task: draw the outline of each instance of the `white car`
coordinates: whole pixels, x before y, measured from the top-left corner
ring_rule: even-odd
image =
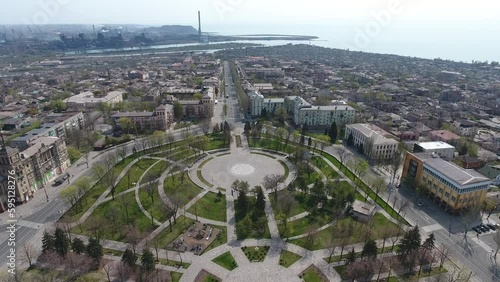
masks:
[[[218,102],[218,100],[215,100],[215,104],[219,103]]]

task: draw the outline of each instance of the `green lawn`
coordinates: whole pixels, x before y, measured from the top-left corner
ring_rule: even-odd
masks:
[[[138,182],[140,178],[148,168],[155,164],[159,160],[149,159],[141,159],[131,167],[120,181],[115,188],[115,193],[119,193],[127,190],[134,187],[136,182]]]
[[[300,214],[307,211],[309,209],[308,208],[303,199],[304,198],[296,195],[300,195],[300,192],[294,192],[296,196],[295,197],[295,204],[293,204],[290,213],[290,217]],[[276,205],[276,201],[274,199],[274,193],[269,194],[275,217],[277,217],[279,212],[279,211]],[[278,198],[279,200],[279,195],[283,193],[284,193],[288,192],[284,190],[280,191],[278,191]]]
[[[284,170],[284,179],[287,179],[289,175],[289,169],[285,162],[281,160],[279,160],[280,164],[283,166]]]
[[[280,265],[287,268],[297,261],[301,258],[301,256],[296,254],[295,253],[284,250],[282,250],[280,257]]]
[[[168,219],[165,213],[161,208],[165,205],[160,197],[157,187],[158,185],[156,181],[154,184],[155,189],[154,190],[153,197],[154,201],[151,200],[151,196],[147,193],[146,187],[142,187],[139,191],[139,195],[141,203],[146,210],[157,220],[161,222],[165,222]]]
[[[187,269],[192,264],[184,262],[183,262],[181,266],[181,262],[177,261],[169,260],[160,258],[160,259],[159,263],[163,265],[175,267],[178,267],[176,268],[182,267],[183,269]]]
[[[325,213],[322,214],[314,215],[311,214],[307,216],[294,221],[289,222],[287,223],[288,235],[283,234],[284,230],[284,224],[282,223],[278,224],[278,227],[282,236],[286,237],[290,237],[303,234],[306,234],[311,227],[318,228],[327,224],[332,220],[330,216]]]
[[[203,197],[197,201],[195,205],[191,206],[188,210],[189,213],[195,214],[197,211],[198,216],[204,218],[217,221],[226,222],[227,217],[226,214],[226,200],[225,195],[221,193],[221,197],[219,198],[216,193],[210,192]]]
[[[108,187],[102,184],[102,181],[98,181],[87,193],[86,196],[81,198],[78,203],[70,208],[62,218],[69,218],[73,222],[78,220],[96,201],[104,192]],[[128,157],[118,163],[115,167],[115,174],[119,174],[123,171],[123,169],[139,156],[136,154]],[[82,207],[80,209],[80,203]]]
[[[243,247],[241,248],[242,250],[245,254],[250,262],[260,262],[264,261],[270,247],[268,246],[265,246],[261,247]]]
[[[179,161],[186,158],[190,157],[196,154],[196,151],[192,149],[188,148],[184,148],[184,149],[177,152],[169,156],[168,155],[168,159],[175,161]]]
[[[206,180],[205,179],[202,174],[202,171],[201,170],[197,170],[197,175],[198,179],[202,181],[203,183],[209,187],[213,187],[213,185]]]
[[[172,282],[176,282],[180,281],[181,277],[182,277],[183,273],[175,272],[170,272],[171,280]]]
[[[227,269],[231,271],[238,267],[238,266],[234,258],[229,251],[213,259],[213,263],[214,262]]]
[[[322,171],[322,172],[327,178],[328,179],[332,179],[337,178],[340,176],[339,175],[325,160],[318,156],[313,156],[312,159],[313,164]]]
[[[142,212],[136,202],[134,193],[129,193],[113,200],[105,203],[98,206],[88,219],[80,225],[73,228],[72,232],[89,236],[93,235],[91,230],[88,229],[93,225],[100,226],[92,223],[94,222],[101,224],[102,239],[114,240],[124,242],[130,229],[125,226],[134,226],[138,231],[142,232],[144,237],[158,226],[151,224],[151,220]],[[128,222],[125,210],[125,206],[127,206],[128,216]]]
[[[157,163],[156,163],[144,176],[141,182],[141,185],[146,183],[150,177],[156,177],[161,176],[161,175],[167,168],[171,164],[165,161],[161,161]]]
[[[362,243],[362,232],[370,232],[371,236],[370,236],[373,240],[381,239],[381,231],[391,225],[395,228],[398,227],[386,218],[380,213],[376,213],[373,218],[374,222],[372,230],[365,229],[368,228],[368,224],[363,223],[359,222],[355,222],[352,218],[349,217],[339,220],[339,223],[348,223],[351,221],[355,223],[354,228],[353,234],[350,238],[349,244]],[[311,250],[316,250],[328,248],[331,241],[332,232],[334,227],[330,227],[315,234],[314,235],[314,239],[311,245],[307,247],[307,241],[305,237],[298,239],[290,241],[290,242]]]
[[[211,138],[209,143],[207,144],[206,151],[208,151],[220,149],[228,148],[230,147],[226,144],[224,147],[224,143],[221,139],[215,138]]]
[[[315,267],[311,266],[310,266],[298,277],[300,277],[306,282],[328,282],[328,280],[321,274],[317,272],[321,271]]]
[[[164,247],[161,248],[164,248],[178,237],[194,223],[194,220],[187,218],[183,216],[179,216],[177,219],[177,224],[174,224],[173,219],[172,222],[172,232],[170,232],[170,227],[165,228],[164,230],[160,232],[157,236],[158,237],[160,242],[159,245]]]
[[[168,197],[177,197],[179,200],[181,206],[183,206],[196,197],[196,196],[203,191],[191,181],[186,173],[184,177],[184,181],[185,182],[181,183],[181,177],[180,173],[171,178],[171,176],[166,178],[164,184],[164,188],[165,192]]]
[[[407,225],[410,225],[407,221],[396,213],[383,199],[376,197],[375,193],[370,189],[363,183],[362,183],[360,188],[364,191],[374,200],[377,198],[376,202],[380,207],[397,220]],[[269,139],[264,135],[264,137],[259,140],[255,146],[253,146],[253,142],[249,142],[251,147],[258,147],[263,148],[278,149],[275,145],[278,141]],[[318,154],[322,154],[324,156],[333,164],[340,169],[341,165],[339,161],[333,156],[328,153],[315,149],[309,147],[312,151]],[[341,170],[347,177],[353,181],[357,178],[351,171],[344,166],[343,165]],[[283,150],[283,146],[281,146],[281,151],[288,153],[292,153],[295,149],[295,142],[289,142],[289,144],[285,150]],[[308,183],[314,183],[314,181],[312,182],[309,178]]]

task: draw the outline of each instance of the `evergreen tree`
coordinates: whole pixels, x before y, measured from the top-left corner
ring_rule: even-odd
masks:
[[[352,248],[351,251],[349,251],[346,257],[346,259],[348,263],[352,263],[355,262],[356,258],[356,254],[354,250],[354,248]]]
[[[423,248],[428,251],[431,251],[434,247],[435,249],[435,237],[433,233],[432,232],[424,242],[423,241],[422,248]]]
[[[252,129],[249,121],[247,121],[244,126],[244,130],[245,134],[248,134],[251,130]]]
[[[336,122],[333,122],[331,125],[329,132],[330,140],[332,144],[336,144],[335,143],[338,137],[338,130]]]
[[[370,258],[371,257],[376,257],[377,255],[377,248],[376,243],[373,239],[369,238],[364,244],[361,256]]]
[[[418,226],[415,227],[407,231],[402,237],[400,246],[398,252],[398,256],[401,263],[405,268],[409,268],[411,272],[415,262],[416,252],[420,249],[421,245],[421,237],[420,232]]]
[[[86,246],[84,242],[79,238],[74,238],[71,247],[73,252],[77,254],[81,254],[85,252],[86,248]]]
[[[254,212],[254,219],[258,218],[265,214],[265,201],[264,194],[262,188],[263,187],[257,186],[255,187],[256,193],[256,200]]]
[[[70,248],[70,243],[68,238],[63,230],[59,228],[56,228],[54,236],[54,248],[57,253],[61,256],[64,257],[68,252]]]
[[[239,217],[242,218],[246,216],[248,209],[248,200],[245,192],[244,191],[240,191],[238,192],[237,203],[237,209],[239,212]]]
[[[301,134],[304,135],[308,132],[308,127],[307,123],[304,123],[303,127],[302,125],[302,129]]]
[[[54,251],[54,237],[46,231],[45,231],[43,235],[42,242],[42,252]]]
[[[326,136],[330,135],[329,134],[328,128],[325,128],[324,135]]]
[[[312,139],[310,136],[308,139],[308,146],[312,146]]]
[[[137,257],[130,249],[126,249],[122,256],[122,262],[132,268],[134,268],[136,265]]]
[[[155,268],[155,262],[153,253],[148,249],[144,249],[143,252],[141,259],[142,269],[147,273],[151,273]]]
[[[347,140],[347,145],[349,146],[353,146],[354,144],[354,140],[353,135],[354,134],[350,133]]]
[[[103,255],[102,245],[100,244],[98,239],[90,237],[88,242],[86,252],[89,257],[93,258],[96,264],[97,265],[98,265]]]
[[[305,136],[303,135],[301,135],[300,144],[303,145],[305,144]]]
[[[265,108],[263,108],[261,112],[261,118],[265,119],[269,118],[268,117],[267,109]]]

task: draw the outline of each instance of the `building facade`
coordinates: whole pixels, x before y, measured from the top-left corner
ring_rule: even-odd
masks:
[[[161,105],[156,108],[154,112],[123,112],[117,113],[111,116],[113,120],[115,127],[119,127],[119,120],[122,118],[128,118],[134,123],[135,127],[138,131],[153,130],[159,130],[164,131],[170,128],[174,120],[174,116],[173,105]]]
[[[16,202],[22,203],[30,200],[38,189],[42,188],[59,175],[64,173],[70,163],[68,156],[66,145],[63,139],[55,137],[40,137],[30,144],[28,149],[21,151],[16,148],[5,147],[0,150],[0,173],[3,175],[8,175],[8,171],[15,170],[16,178]],[[0,194],[5,193],[3,189]]]
[[[20,150],[24,150],[28,148],[32,142],[41,137],[54,137],[65,138],[66,134],[70,131],[75,130],[80,130],[84,129],[84,116],[82,112],[69,112],[65,113],[53,113],[47,116],[46,119],[47,123],[45,123],[39,127],[32,130],[10,141],[10,146],[13,147],[19,148]]]
[[[95,109],[100,103],[105,103],[112,107],[117,104],[123,101],[123,97],[124,91],[113,91],[104,96],[97,96],[91,92],[85,92],[68,98],[64,100],[68,108],[75,109],[82,111],[90,111]]]
[[[491,183],[490,179],[473,170],[462,168],[455,164],[438,157],[436,154],[418,153],[411,153],[407,152],[405,158],[402,176],[402,181],[409,183],[413,183],[425,190],[434,201],[447,210],[456,213],[467,209],[480,207],[484,200],[488,189]]]
[[[344,137],[346,141],[352,133],[354,146],[359,147],[362,145],[366,156],[373,160],[387,160],[392,158],[397,151],[399,142],[393,138],[396,138],[387,132],[376,126],[371,124],[350,124],[346,126],[345,135]]]

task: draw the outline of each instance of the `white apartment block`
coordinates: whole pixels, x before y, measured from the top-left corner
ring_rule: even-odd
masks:
[[[106,103],[111,106],[113,106],[123,101],[123,95],[124,91],[113,91],[102,97],[97,97],[91,92],[85,92],[68,98],[64,100],[68,107],[69,108],[75,108],[82,111],[87,110],[91,110],[96,108],[98,104],[102,103]]]
[[[392,135],[378,127],[374,125],[368,124],[350,124],[346,125],[345,136],[346,141],[351,133],[353,136],[354,146],[359,147],[362,143],[366,155],[373,160],[378,159],[391,159],[398,149],[398,141],[391,139]],[[372,143],[372,147],[370,150],[369,148]]]
[[[250,102],[249,105],[249,112],[251,116],[259,116],[264,108],[269,113],[275,112],[282,108],[292,117],[296,125],[300,126],[306,124],[309,126],[330,126],[334,121],[338,124],[346,124],[354,122],[356,113],[352,107],[345,105],[319,106],[313,106],[301,97],[297,96],[290,96],[283,98],[266,99],[264,96],[257,91],[248,92]]]

